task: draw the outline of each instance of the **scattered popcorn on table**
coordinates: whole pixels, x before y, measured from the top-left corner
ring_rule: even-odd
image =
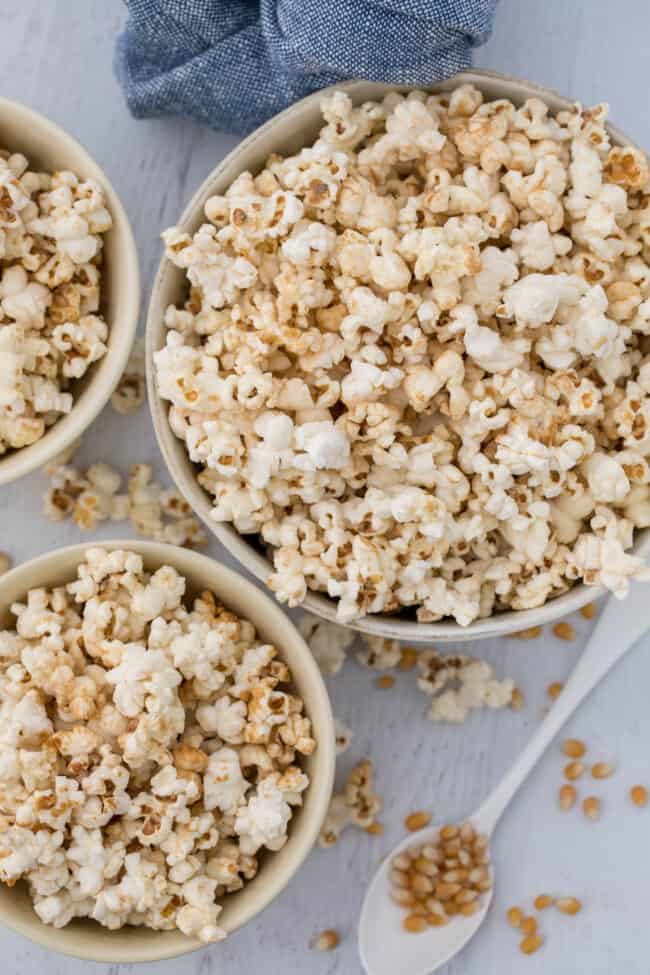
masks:
[[[146,464],[137,464],[132,467],[128,482],[129,518],[135,530],[143,536],[159,541],[191,547],[201,546],[206,543],[206,536],[199,521],[194,515],[190,506],[175,488],[164,488],[152,480],[152,468]]]
[[[332,676],[338,673],[345,662],[345,652],[356,638],[356,632],[306,613],[301,616],[298,627],[303,637],[307,643],[320,669],[324,676]]]
[[[105,354],[108,328],[100,313],[103,235],[113,223],[105,204],[102,188],[93,180],[83,181],[71,172],[42,173],[29,170],[29,162],[22,154],[0,150],[0,454],[35,443],[61,416],[70,412],[74,404],[75,380],[82,378],[91,365]]]
[[[311,754],[316,746],[301,700],[288,691],[291,674],[272,646],[259,644],[253,626],[219,605],[209,591],[185,603],[185,579],[168,565],[151,574],[144,571],[141,557],[133,552],[89,547],[75,582],[52,589],[34,589],[12,607],[16,628],[0,631],[0,779],[2,790],[0,880],[12,887],[20,878],[27,881],[36,912],[43,922],[61,927],[75,917],[90,917],[112,930],[127,924],[179,930],[208,943],[226,936],[217,923],[223,897],[243,887],[257,873],[259,851],[280,849],[286,841],[293,808],[300,805],[309,779],[299,766],[301,756]]]
[[[388,669],[397,667],[402,658],[402,649],[398,641],[374,636],[362,635],[362,640],[366,646],[356,654],[358,662],[367,667],[378,670]]]
[[[43,509],[46,517],[53,521],[62,521],[70,518],[83,530],[93,531],[99,523],[107,520],[118,521],[129,520],[139,534],[157,541],[193,547],[205,544],[206,536],[188,504],[175,489],[163,488],[152,480],[152,468],[144,463],[132,466],[127,485],[127,493],[121,493],[122,475],[104,463],[93,464],[83,473],[71,466],[54,463],[45,468],[51,483],[44,497]]]
[[[554,116],[537,97],[518,108],[505,99],[487,103],[480,92],[466,84],[450,94],[391,93],[381,102],[354,106],[343,91],[322,98],[324,125],[315,144],[286,159],[274,154],[256,177],[246,172],[204,206],[206,221],[192,236],[175,227],[163,233],[168,259],[188,275],[188,301],[166,311],[167,343],[154,357],[160,395],[169,402],[170,425],[200,469],[199,482],[213,500],[213,518],[256,536],[271,550],[274,569],[268,581],[280,600],[296,606],[311,588],[336,599],[340,621],[411,607],[422,623],[451,617],[463,626],[499,610],[536,608],[581,580],[624,597],[631,579],[650,579],[650,569],[630,552],[635,529],[650,526],[650,269],[650,176],[646,156],[634,147],[612,148],[605,125],[606,107],[564,109]]]
[[[344,829],[351,825],[355,825],[367,831],[371,829],[375,823],[377,814],[382,809],[382,801],[373,791],[373,765],[368,758],[358,763],[349,774],[342,793],[335,793],[332,797],[326,817],[319,836],[319,845],[323,847],[334,846]]]
[[[111,405],[119,413],[123,415],[130,415],[136,412],[144,402],[146,395],[145,366],[145,343],[144,338],[138,337],[135,341],[125,370],[116,388],[111,397]]]
[[[515,690],[514,682],[510,679],[499,680],[495,678],[492,667],[485,661],[461,655],[443,657],[434,650],[420,652],[418,659],[419,675],[418,682],[420,689],[433,698],[429,713],[430,720],[454,723],[463,723],[471,711],[480,708],[505,708],[511,704]]]

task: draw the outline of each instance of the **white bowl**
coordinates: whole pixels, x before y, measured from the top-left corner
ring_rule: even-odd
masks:
[[[112,228],[104,235],[104,261],[101,284],[101,310],[109,327],[106,352],[72,388],[74,403],[71,411],[52,425],[38,441],[26,447],[8,452],[0,457],[0,485],[8,483],[42,466],[77,439],[105,406],[121,376],[128,359],[138,323],[140,290],[138,257],[130,225],[123,206],[105,174],[81,145],[58,126],[41,115],[18,103],[0,97],[0,147],[25,154],[31,168],[52,171],[68,169],[83,178],[91,178],[101,185],[113,222]]]
[[[168,403],[160,398],[156,386],[152,355],[165,344],[164,312],[168,305],[182,303],[188,286],[183,271],[163,258],[154,283],[147,319],[147,378],[149,403],[159,444],[171,475],[179,489],[195,511],[228,550],[257,578],[266,583],[273,567],[261,549],[236,531],[231,525],[216,522],[210,517],[211,499],[196,481],[197,470],[188,457],[185,446],[172,432],[168,419]],[[314,141],[322,124],[319,107],[323,92],[317,92],[292,106],[266,123],[228,154],[207,178],[190,201],[177,224],[183,231],[194,233],[205,220],[203,210],[206,200],[214,194],[222,194],[240,173],[247,170],[258,173],[270,153],[291,154]],[[345,625],[361,632],[411,642],[427,643],[476,640],[499,636],[561,618],[602,595],[603,589],[579,584],[537,609],[501,612],[463,627],[455,622],[420,623],[396,614],[366,616]],[[476,85],[488,99],[507,98],[519,105],[532,95],[541,98],[555,111],[572,106],[573,102],[551,90],[523,81],[490,72],[475,71],[462,73],[427,89],[433,92],[449,91],[466,82]],[[397,86],[358,81],[335,86],[349,94],[355,104],[371,99],[380,99]],[[321,593],[309,591],[302,605],[306,610],[336,623],[336,601]],[[634,144],[613,126],[607,126],[614,144]],[[409,91],[409,85],[396,90]]]
[[[204,555],[170,545],[132,540],[75,545],[44,555],[23,564],[0,577],[0,628],[12,623],[10,605],[23,598],[29,588],[60,585],[75,578],[77,568],[89,547],[124,548],[141,554],[146,569],[154,570],[167,563],[186,577],[190,596],[208,588],[231,610],[254,624],[260,637],[276,646],[292,672],[293,682],[313,726],[318,748],[303,764],[311,779],[301,808],[297,808],[289,826],[289,840],[281,850],[262,859],[258,875],[239,892],[226,896],[219,924],[230,933],[247,923],[281,893],[314,845],[327,810],[332,789],[335,759],[333,721],[328,695],[319,670],[309,650],[288,616],[253,584]],[[125,927],[113,932],[88,919],[78,919],[59,929],[44,924],[35,913],[26,886],[20,883],[11,889],[0,882],[0,921],[46,948],[91,961],[126,963],[160,960],[185,954],[203,946],[178,931],[160,932],[141,927]]]

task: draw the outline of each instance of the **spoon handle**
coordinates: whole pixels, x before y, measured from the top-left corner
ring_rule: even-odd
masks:
[[[507,805],[562,726],[574,712],[585,697],[618,660],[633,646],[650,626],[650,593],[645,583],[633,583],[629,594],[624,601],[609,598],[586,647],[557,700],[520,755],[473,817],[477,826],[486,833],[491,833]]]

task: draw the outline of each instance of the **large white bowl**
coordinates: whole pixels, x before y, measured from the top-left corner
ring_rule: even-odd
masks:
[[[182,303],[188,286],[183,271],[163,258],[154,283],[147,319],[147,375],[149,403],[159,444],[169,470],[177,486],[196,512],[227,549],[256,577],[266,582],[273,567],[260,547],[255,545],[250,536],[242,536],[230,525],[216,522],[210,517],[211,499],[196,480],[197,469],[190,461],[183,443],[173,434],[168,421],[168,403],[160,398],[156,386],[152,355],[165,344],[164,312],[168,305]],[[222,194],[240,173],[247,170],[259,172],[270,153],[290,154],[313,142],[322,124],[319,106],[323,92],[318,92],[302,100],[272,119],[242,142],[211,173],[192,198],[178,222],[182,230],[192,233],[205,221],[203,211],[206,200],[214,194]],[[537,609],[502,612],[462,627],[455,622],[419,623],[400,614],[366,616],[346,625],[361,632],[412,642],[436,642],[467,641],[495,637],[561,618],[601,595],[604,590],[580,584]],[[532,95],[541,98],[555,111],[572,106],[572,101],[547,88],[491,72],[476,71],[459,74],[428,89],[433,92],[449,91],[466,81],[476,85],[488,99],[507,98],[519,105]],[[371,99],[380,99],[396,86],[360,81],[335,86],[346,90],[355,104]],[[304,609],[336,623],[336,601],[323,594],[309,591],[303,603]],[[608,126],[613,144],[633,144],[616,127]],[[409,91],[408,85],[398,90]]]
[[[290,823],[288,841],[280,851],[262,859],[258,875],[239,892],[226,896],[219,924],[231,933],[249,921],[281,893],[314,845],[326,812],[332,789],[335,761],[333,720],[328,696],[319,670],[309,650],[288,616],[253,584],[204,555],[170,545],[131,540],[74,545],[31,560],[0,577],[0,627],[12,625],[11,604],[23,598],[29,588],[64,584],[75,578],[77,568],[89,547],[120,548],[138,552],[143,558],[146,569],[153,570],[169,563],[187,578],[190,597],[208,588],[226,607],[254,624],[260,638],[276,646],[291,670],[295,689],[304,702],[306,715],[311,719],[318,748],[303,764],[311,780],[302,807],[296,809]],[[201,944],[177,931],[159,932],[140,927],[125,927],[113,932],[88,919],[78,919],[59,929],[43,924],[33,909],[26,887],[22,883],[10,888],[0,883],[0,921],[46,948],[88,960],[115,963],[154,961],[177,956],[196,950]]]
[[[140,292],[138,256],[127,215],[116,193],[103,171],[79,143],[51,121],[23,105],[0,97],[0,148],[22,153],[27,157],[31,168],[51,172],[68,168],[83,178],[91,178],[101,185],[114,225],[103,237],[104,244],[101,289],[101,311],[109,328],[106,354],[91,366],[84,377],[74,383],[72,390],[74,402],[71,412],[57,420],[38,441],[26,447],[8,452],[0,457],[0,485],[8,483],[45,464],[79,437],[105,406],[121,376],[128,359],[138,323]]]

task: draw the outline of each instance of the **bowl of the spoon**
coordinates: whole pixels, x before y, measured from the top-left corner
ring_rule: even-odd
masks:
[[[414,933],[404,930],[405,909],[392,900],[390,875],[392,859],[398,854],[412,847],[436,842],[440,826],[427,828],[407,837],[385,858],[369,885],[361,911],[358,938],[360,956],[366,975],[429,975],[459,952],[475,933],[483,922],[492,898],[492,889],[482,894],[480,911],[467,917],[461,915],[453,916],[443,927],[428,927],[424,932]]]

